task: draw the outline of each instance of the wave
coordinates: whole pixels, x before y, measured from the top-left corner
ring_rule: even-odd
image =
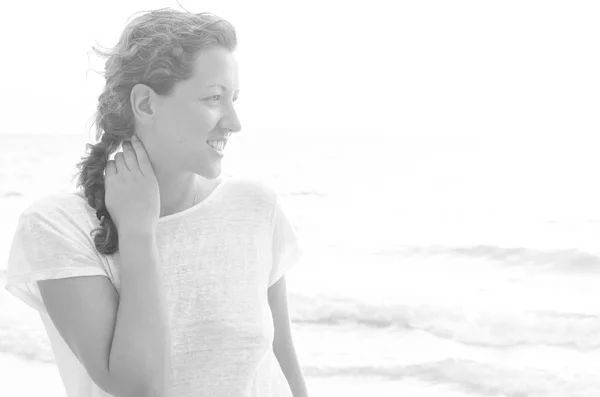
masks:
[[[295,191],[292,191],[288,193],[283,193],[280,195],[284,197],[291,196],[310,196],[323,197],[327,197],[327,194],[314,190],[299,190]]]
[[[468,311],[460,307],[456,308],[426,305],[404,305],[400,304],[374,305],[353,300],[319,296],[315,297],[304,296],[291,292],[290,297],[290,315],[293,322],[325,325],[338,324],[358,324],[378,328],[394,327],[424,331],[442,338],[450,339],[467,345],[498,348],[515,347],[541,344],[585,351],[591,349],[600,348],[600,316],[544,311],[529,311],[510,313],[483,309],[479,311]]]
[[[469,395],[478,396],[489,396],[494,395],[510,397],[547,397],[551,396],[560,397],[597,397],[600,392],[600,383],[597,378],[581,373],[553,371],[529,367],[516,368],[510,364],[504,365],[461,358],[450,358],[403,365],[382,363],[374,363],[370,365],[358,365],[336,359],[320,363],[307,357],[302,370],[307,377],[326,377],[371,378],[392,382],[417,379],[435,390],[445,387],[462,391]],[[0,340],[0,352],[14,354],[30,360],[54,364],[55,360],[49,344],[45,339],[37,336],[38,330],[20,329],[7,338],[6,329]],[[445,395],[443,394],[432,393],[432,395]]]
[[[1,312],[0,319],[0,353],[8,353],[16,355],[29,360],[51,363],[55,362],[50,343],[45,330],[38,317],[36,318],[29,311],[25,316],[7,315]]]
[[[597,397],[600,393],[600,382],[596,379],[584,376],[578,376],[574,379],[551,372],[532,368],[524,369],[518,369],[461,359],[447,359],[415,365],[378,367],[366,366],[326,367],[309,366],[304,369],[305,375],[314,377],[321,376],[376,377],[391,381],[398,381],[413,378],[428,382],[436,386],[450,386],[461,390],[471,395],[479,396],[532,397],[574,397]]]
[[[0,199],[4,199],[19,198],[25,197],[25,194],[21,192],[15,191],[9,191],[5,192],[2,192],[0,196]]]
[[[390,250],[381,250],[374,252],[374,255],[451,255],[459,257],[473,258],[497,261],[505,266],[529,267],[551,273],[566,274],[600,274],[600,253],[585,252],[575,249],[539,250],[523,247],[505,247],[490,245],[474,245],[472,246],[458,246],[454,247],[442,246],[408,246]]]

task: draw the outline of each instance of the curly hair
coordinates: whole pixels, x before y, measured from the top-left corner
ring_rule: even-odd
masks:
[[[143,15],[137,17],[128,23],[114,48],[103,51],[94,46],[91,47],[97,55],[106,59],[104,66],[105,87],[99,97],[94,119],[96,127],[96,144],[86,144],[86,154],[77,165],[77,188],[82,187],[87,202],[96,212],[100,226],[91,232],[95,246],[99,253],[109,256],[118,250],[118,236],[116,227],[105,206],[105,185],[104,181],[105,169],[110,155],[117,151],[123,142],[131,139],[134,132],[134,117],[131,105],[130,95],[133,87],[140,83],[147,85],[160,95],[170,95],[178,82],[187,80],[193,76],[194,62],[200,50],[213,46],[220,46],[234,52],[238,44],[234,27],[228,22],[211,13],[194,13],[166,8],[149,11],[143,11]]]

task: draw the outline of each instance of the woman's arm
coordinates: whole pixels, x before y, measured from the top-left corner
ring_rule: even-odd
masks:
[[[308,394],[303,374],[295,350],[291,333],[291,328],[288,308],[286,282],[284,275],[279,280],[268,289],[268,299],[271,309],[274,322],[274,338],[273,347],[274,353],[278,361],[287,380],[294,397],[308,397]]]

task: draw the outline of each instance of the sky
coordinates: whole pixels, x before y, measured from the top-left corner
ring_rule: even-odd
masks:
[[[190,11],[211,11],[231,21],[238,28],[241,87],[239,110],[245,130],[263,132],[344,136],[441,135],[483,136],[496,141],[516,138],[533,143],[542,138],[557,143],[569,136],[583,140],[597,135],[600,80],[600,24],[600,6],[593,2],[521,1],[486,2],[474,1],[443,1],[391,2],[382,0],[347,2],[309,0],[300,2],[192,1],[179,0]],[[6,62],[2,62],[2,133],[83,133],[103,84],[102,78],[90,70],[103,68],[90,50],[95,41],[104,46],[113,46],[130,16],[139,11],[160,7],[180,8],[176,1],[64,1],[10,2],[4,10],[7,17],[1,27]]]

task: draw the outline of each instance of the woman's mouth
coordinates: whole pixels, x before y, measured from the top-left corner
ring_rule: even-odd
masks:
[[[211,141],[206,141],[208,146],[209,146],[217,152],[221,154],[223,154],[225,146],[226,146],[227,142],[226,140],[209,140]]]

